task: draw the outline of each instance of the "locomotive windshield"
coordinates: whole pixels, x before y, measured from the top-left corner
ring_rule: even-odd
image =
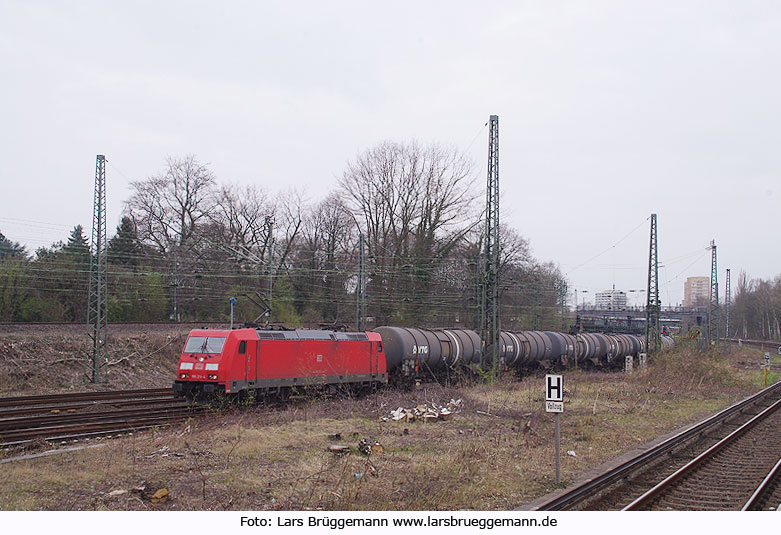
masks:
[[[188,340],[184,349],[184,353],[196,353],[217,354],[221,354],[226,338],[224,337],[215,337],[195,336],[191,336]]]

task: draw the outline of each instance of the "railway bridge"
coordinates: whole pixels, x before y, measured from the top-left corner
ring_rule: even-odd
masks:
[[[644,306],[606,307],[578,306],[576,311],[578,324],[586,331],[603,331],[620,332],[641,334],[645,333],[646,310]],[[707,307],[691,307],[669,306],[661,308],[660,319],[662,327],[675,331],[694,325],[707,325],[708,317]]]

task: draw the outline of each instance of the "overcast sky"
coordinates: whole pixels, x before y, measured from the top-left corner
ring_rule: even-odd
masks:
[[[160,172],[167,156],[193,154],[208,164],[221,182],[254,183],[275,191],[287,185],[303,189],[314,202],[334,187],[348,160],[382,140],[436,142],[455,145],[473,156],[481,192],[485,182],[489,114],[499,114],[501,217],[529,239],[536,258],[559,264],[572,287],[591,292],[609,289],[646,289],[650,213],[658,213],[662,304],[681,302],[685,277],[710,274],[709,241],[717,240],[722,288],[725,268],[769,279],[781,272],[778,214],[781,203],[781,3],[772,1],[534,2],[41,2],[0,0],[0,232],[31,250],[65,238],[76,223],[91,228],[95,154],[107,155],[108,225],[112,235],[129,194],[128,183]]]

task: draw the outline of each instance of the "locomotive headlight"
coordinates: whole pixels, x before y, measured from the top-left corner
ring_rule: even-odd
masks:
[[[212,380],[216,380],[217,378],[217,374],[209,374],[208,377],[208,379]]]
[[[185,379],[189,377],[190,376],[186,373],[180,373],[180,377],[181,379]]]

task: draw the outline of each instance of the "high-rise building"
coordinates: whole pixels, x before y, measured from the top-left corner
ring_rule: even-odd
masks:
[[[683,306],[688,308],[697,307],[706,307],[709,303],[710,281],[709,277],[688,277],[684,284],[684,293]]]
[[[616,309],[625,308],[627,304],[627,294],[623,291],[613,289],[595,293],[595,304],[597,308],[605,308]]]

